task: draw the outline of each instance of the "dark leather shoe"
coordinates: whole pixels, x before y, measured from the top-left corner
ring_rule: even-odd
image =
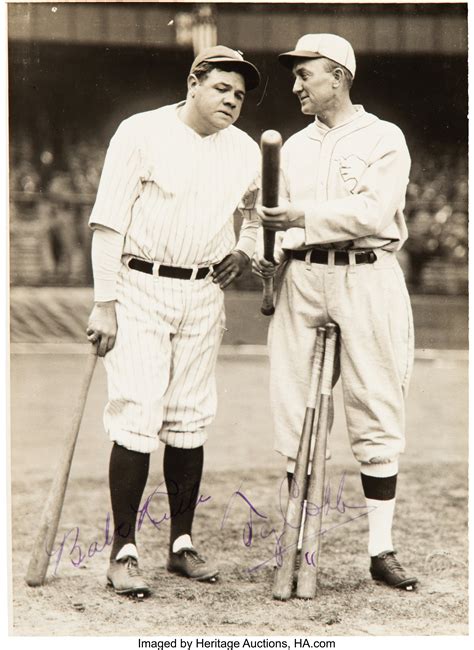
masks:
[[[215,581],[219,572],[215,567],[211,565],[192,548],[185,548],[176,553],[170,552],[166,569],[171,572],[180,574],[186,577],[199,581]]]
[[[141,598],[150,595],[151,589],[144,579],[138,565],[138,560],[130,556],[125,556],[118,560],[110,560],[109,567],[107,573],[107,579],[108,585],[112,587],[116,593],[122,595],[134,596]]]
[[[406,573],[396,557],[395,551],[387,551],[381,553],[376,556],[371,557],[370,573],[373,579],[392,587],[403,589],[410,591],[414,590],[418,581],[415,577],[407,577]]]

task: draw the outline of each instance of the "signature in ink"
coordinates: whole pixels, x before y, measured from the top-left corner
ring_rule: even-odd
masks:
[[[257,509],[246,495],[241,490],[241,484],[238,489],[231,496],[227,504],[221,524],[221,530],[223,530],[231,509],[235,501],[243,502],[248,508],[248,518],[244,525],[242,532],[243,543],[247,548],[251,547],[254,542],[255,535],[254,530],[255,520],[260,524],[258,536],[261,540],[277,534],[276,530],[265,522],[269,517]]]
[[[295,527],[286,519],[286,498],[282,495],[286,492],[282,489],[287,480],[283,480],[279,489],[279,510],[282,526],[282,530],[272,527],[268,520],[268,516],[254,505],[242,490],[240,485],[238,490],[233,493],[228,503],[221,526],[223,529],[231,507],[236,499],[246,504],[248,508],[248,515],[243,530],[243,542],[246,547],[250,547],[257,538],[266,539],[273,535],[275,544],[273,555],[248,570],[251,572],[256,571],[274,560],[277,566],[281,566],[284,554],[294,547],[294,545],[285,545],[284,539],[285,531],[290,527]],[[342,514],[352,511],[365,511],[356,513],[348,519],[322,528],[317,535],[321,535],[368,515],[371,510],[366,504],[360,505],[348,504],[343,497],[346,475],[344,471],[340,479],[336,495],[334,500],[330,484],[326,484],[322,503],[318,504],[310,502],[306,503],[306,517],[320,516],[324,517],[329,515],[332,511]],[[317,559],[315,553],[307,554],[303,560],[315,567]],[[292,487],[293,495],[297,496],[299,488],[293,483]],[[254,528],[257,522],[260,526],[259,531],[256,535]]]
[[[51,550],[46,549],[49,556],[55,559],[53,573],[55,575],[63,557],[68,555],[72,565],[77,568],[83,566],[87,558],[91,558],[103,552],[105,548],[112,545],[116,536],[125,538],[129,536],[130,530],[130,523],[126,526],[120,524],[114,531],[111,522],[111,514],[107,512],[102,535],[85,545],[80,541],[80,529],[77,525],[66,532],[57,546]],[[168,484],[168,491],[161,488],[163,484],[159,484],[146,498],[137,511],[137,518],[136,531],[140,530],[144,523],[151,523],[156,529],[176,515],[194,509],[210,500],[211,496],[198,495],[198,485],[190,490],[182,492],[182,497],[173,511],[164,511],[158,517],[152,514],[152,505],[156,504],[156,499],[162,496],[166,497],[170,494],[175,496],[179,495],[179,486],[175,484]]]

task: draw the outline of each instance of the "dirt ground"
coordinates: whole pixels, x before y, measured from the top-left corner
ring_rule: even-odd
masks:
[[[283,464],[272,448],[267,391],[268,368],[265,357],[220,357],[218,368],[220,410],[207,444],[201,502],[196,511],[194,535],[200,550],[219,564],[221,575],[217,584],[196,584],[165,572],[168,531],[166,497],[158,493],[163,490],[160,452],[154,456],[145,496],[153,496],[138,537],[143,566],[155,593],[142,603],[113,595],[104,585],[109,552],[105,542],[109,501],[106,477],[109,446],[101,431],[101,412],[105,397],[103,366],[97,368],[82,426],[57,539],[57,553],[53,556],[46,585],[30,589],[24,579],[39,517],[57,459],[58,446],[67,423],[85,356],[69,354],[13,354],[11,367],[12,577],[12,635],[40,636],[279,635],[346,636],[417,635],[466,635],[468,631],[467,442],[467,362],[447,357],[416,362],[407,415],[409,441],[400,472],[394,539],[400,558],[420,580],[420,588],[414,593],[399,592],[373,584],[368,573],[366,519],[359,475],[347,445],[339,391],[336,395],[337,418],[331,439],[332,459],[328,464],[327,483],[331,496],[325,517],[317,600],[276,602],[271,597],[275,537],[282,525]],[[250,518],[249,501],[259,513]]]

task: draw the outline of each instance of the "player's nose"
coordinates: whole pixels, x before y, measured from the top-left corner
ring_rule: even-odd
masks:
[[[233,95],[229,94],[225,97],[224,102],[225,104],[233,109],[237,106],[237,101],[235,97]]]
[[[293,93],[296,94],[300,93],[302,90],[302,85],[301,81],[299,77],[296,77],[294,83],[292,90]]]

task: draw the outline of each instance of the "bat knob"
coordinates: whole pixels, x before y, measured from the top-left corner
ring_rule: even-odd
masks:
[[[328,323],[325,327],[326,336],[329,340],[337,336],[339,329],[336,323]]]
[[[275,310],[275,309],[273,306],[269,307],[263,307],[262,305],[261,309],[261,313],[264,315],[269,316],[274,314]]]

